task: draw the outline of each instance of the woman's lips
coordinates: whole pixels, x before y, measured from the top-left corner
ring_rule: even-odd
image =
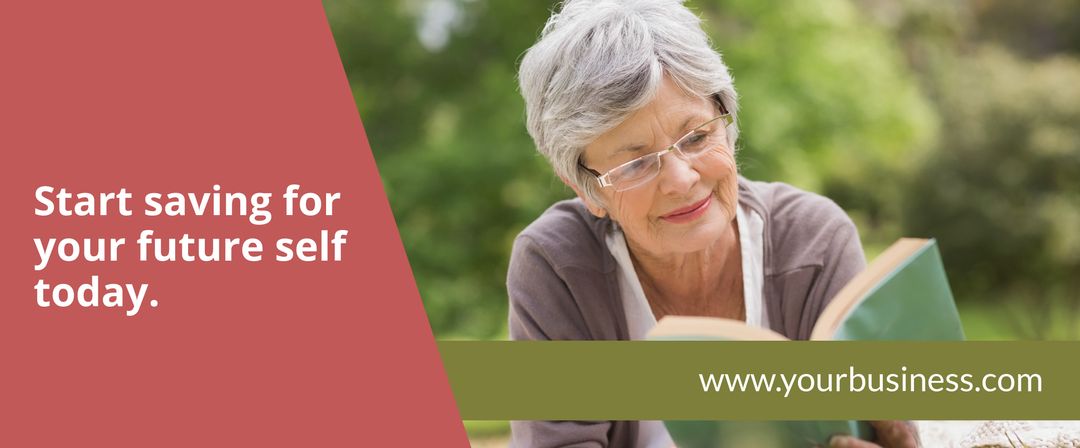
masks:
[[[712,195],[710,195],[699,202],[687,207],[676,210],[668,214],[661,216],[661,219],[674,223],[683,223],[695,220],[703,215],[708,209],[712,201]]]

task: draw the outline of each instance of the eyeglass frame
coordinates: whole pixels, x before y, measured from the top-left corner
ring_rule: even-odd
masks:
[[[595,177],[599,185],[603,188],[613,187],[615,185],[606,179],[613,172],[619,169],[639,161],[648,157],[654,157],[658,159],[656,163],[660,163],[660,159],[669,152],[677,150],[682,154],[679,144],[692,135],[702,127],[719,120],[723,120],[725,130],[734,123],[734,119],[724,106],[717,95],[712,98],[719,107],[721,114],[695,127],[678,139],[673,144],[662,150],[635,158],[611,169],[602,174],[595,170],[590,168],[584,164],[580,157],[577,159],[578,166]],[[637,185],[621,191],[627,191],[641,186],[655,178],[659,173],[659,167],[655,174],[651,177]]]

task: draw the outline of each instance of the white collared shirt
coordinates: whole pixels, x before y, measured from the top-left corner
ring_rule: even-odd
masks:
[[[768,317],[762,294],[763,280],[763,219],[759,214],[740,204],[736,208],[736,219],[739,237],[743,277],[743,293],[747,325],[768,328]],[[626,244],[625,237],[618,225],[613,223],[613,230],[607,234],[606,243],[618,266],[618,281],[631,341],[645,339],[646,334],[656,325],[656,319],[649,305],[637,275]],[[661,421],[641,421],[636,448],[670,448],[674,443]]]

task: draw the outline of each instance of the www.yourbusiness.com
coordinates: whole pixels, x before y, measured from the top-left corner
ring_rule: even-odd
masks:
[[[894,373],[861,373],[852,366],[845,372],[825,373],[774,373],[766,374],[744,373],[740,374],[726,373],[698,373],[703,392],[765,392],[782,393],[785,398],[793,392],[810,393],[848,392],[858,393],[867,392],[875,393],[922,392],[971,393],[1042,392],[1042,376],[1035,373],[987,373],[983,374],[963,373],[923,373],[909,372],[905,365]]]

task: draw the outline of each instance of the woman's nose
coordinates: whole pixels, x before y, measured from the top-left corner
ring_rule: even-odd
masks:
[[[692,161],[677,149],[664,155],[661,159],[661,166],[659,176],[659,187],[664,194],[682,194],[688,192],[700,179],[700,175],[695,168]]]

